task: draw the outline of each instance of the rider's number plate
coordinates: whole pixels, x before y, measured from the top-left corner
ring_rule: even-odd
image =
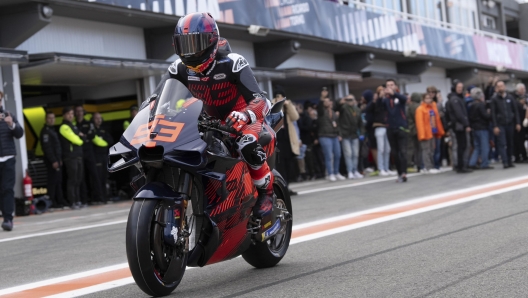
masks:
[[[133,145],[145,143],[145,147],[152,147],[156,146],[156,142],[165,142],[170,143],[175,142],[181,131],[185,123],[173,122],[163,120],[164,116],[159,114],[153,121],[147,124],[143,124],[138,127],[130,144]],[[152,139],[150,137],[150,133],[158,130],[158,134]]]

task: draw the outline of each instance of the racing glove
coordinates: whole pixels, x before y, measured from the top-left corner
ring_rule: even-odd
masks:
[[[245,112],[234,111],[230,113],[226,119],[226,126],[230,126],[238,132],[247,124],[250,123],[249,113]]]

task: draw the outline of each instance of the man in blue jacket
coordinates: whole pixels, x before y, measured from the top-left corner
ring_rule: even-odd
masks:
[[[406,107],[407,97],[399,93],[398,87],[394,79],[388,79],[386,82],[385,97],[383,101],[387,111],[388,121],[387,135],[391,149],[393,153],[394,159],[398,174],[398,178],[397,182],[407,182],[407,143],[408,133],[409,133],[405,107]]]
[[[0,206],[3,216],[2,230],[11,231],[13,228],[14,204],[14,186],[16,177],[15,173],[16,155],[16,149],[14,141],[14,138],[18,139],[22,137],[24,132],[23,128],[18,122],[11,112],[4,110],[1,104],[3,96],[3,92],[0,92]]]

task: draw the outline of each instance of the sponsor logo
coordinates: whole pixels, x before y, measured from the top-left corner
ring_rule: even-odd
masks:
[[[187,73],[192,76],[196,76],[194,75],[198,74],[194,71],[190,69],[187,69]]]
[[[271,226],[271,221],[267,223],[262,227],[267,228],[270,226]]]
[[[236,61],[234,66],[233,67],[233,72],[238,72],[244,68],[245,67],[249,65],[246,59],[242,57],[238,57],[240,58]]]
[[[253,96],[255,98],[263,98],[264,96],[260,93],[254,93]]]
[[[198,77],[192,76],[188,76],[188,80],[191,81],[200,81],[200,78]]]
[[[223,58],[225,59],[218,60],[218,64],[225,63],[225,62],[229,62],[231,60],[228,58]]]
[[[280,227],[280,220],[276,220],[275,224],[268,230],[266,231],[262,234],[263,238],[264,239],[269,237],[277,232],[279,232],[278,231]]]
[[[209,80],[209,77],[203,77],[199,80],[206,82]]]
[[[221,80],[226,78],[226,74],[222,73],[221,73],[214,75],[213,79],[216,80]]]

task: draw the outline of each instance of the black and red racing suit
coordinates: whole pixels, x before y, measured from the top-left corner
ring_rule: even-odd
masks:
[[[232,111],[245,112],[250,116],[250,122],[241,128],[242,136],[237,139],[238,151],[249,166],[248,170],[255,186],[260,190],[272,190],[273,176],[265,159],[274,149],[274,135],[272,141],[262,149],[258,142],[258,138],[263,126],[264,119],[270,108],[270,102],[263,94],[246,59],[238,54],[219,51],[210,68],[204,73],[197,73],[189,69],[179,60],[175,61],[168,69],[170,77],[176,79],[185,85],[194,97],[203,101],[205,111],[208,115],[224,121]]]

